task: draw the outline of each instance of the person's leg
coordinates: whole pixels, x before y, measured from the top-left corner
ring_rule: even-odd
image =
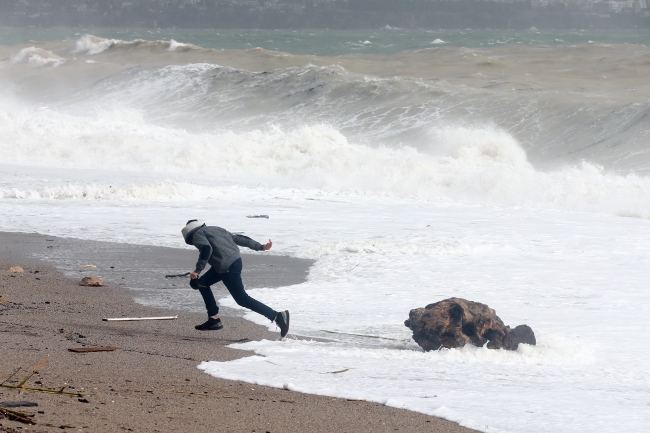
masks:
[[[219,274],[212,268],[199,278],[194,280],[190,280],[190,286],[195,289],[198,289],[203,298],[207,311],[209,317],[214,317],[218,315],[219,309],[210,286],[220,281],[221,281],[223,274]]]
[[[246,292],[241,278],[242,262],[240,258],[229,267],[227,274],[222,274],[221,276],[224,284],[231,294],[238,305],[249,309],[268,318],[269,320],[274,321],[277,315],[276,311],[251,297]]]

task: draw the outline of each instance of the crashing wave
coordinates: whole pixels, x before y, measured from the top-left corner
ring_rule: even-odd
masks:
[[[65,63],[67,60],[49,51],[40,48],[32,47],[24,48],[19,52],[11,57],[11,63],[17,64],[22,63],[39,66],[47,66],[56,67]]]
[[[108,39],[86,34],[76,41],[75,49],[73,51],[74,54],[96,55],[115,47],[136,47],[163,48],[169,51],[176,51],[183,52],[200,48],[192,44],[178,42],[172,39],[169,41],[149,41],[138,39],[131,41],[125,41],[117,39]]]
[[[101,53],[105,51],[115,45],[121,43],[126,43],[120,40],[114,39],[109,39],[101,38],[91,35],[83,35],[76,43],[75,49],[73,51],[74,54],[80,54],[93,55]]]
[[[547,172],[539,171],[531,165],[519,143],[507,132],[492,126],[478,127],[449,126],[430,130],[429,137],[431,147],[439,150],[437,155],[426,154],[411,147],[373,147],[352,143],[337,129],[326,125],[308,125],[285,129],[276,127],[258,129],[246,132],[222,131],[192,133],[184,130],[151,125],[135,110],[102,111],[95,116],[70,116],[46,110],[18,110],[0,111],[0,135],[7,138],[0,143],[0,158],[4,161],[26,162],[46,165],[151,171],[163,173],[210,172],[216,178],[236,179],[244,182],[263,181],[267,186],[315,189],[337,193],[462,200],[484,203],[599,212],[647,217],[650,206],[650,178],[634,175],[623,176],[605,172],[598,166],[586,163]]]

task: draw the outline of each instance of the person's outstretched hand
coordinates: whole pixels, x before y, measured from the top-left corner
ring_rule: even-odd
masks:
[[[273,244],[271,240],[269,239],[268,243],[266,243],[263,247],[264,250],[266,251],[271,249]]]

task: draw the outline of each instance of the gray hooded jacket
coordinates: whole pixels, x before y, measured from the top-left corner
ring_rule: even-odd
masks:
[[[228,269],[235,261],[241,257],[238,246],[243,246],[258,251],[264,251],[263,245],[243,235],[233,234],[222,228],[214,226],[205,226],[205,225],[192,231],[188,236],[186,243],[193,245],[200,251],[200,255],[196,265],[195,272],[200,274],[204,269],[208,262],[217,273],[226,273]]]

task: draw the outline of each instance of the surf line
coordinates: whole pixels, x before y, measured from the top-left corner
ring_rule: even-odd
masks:
[[[334,334],[347,335],[364,337],[369,338],[379,339],[383,339],[395,341],[408,341],[395,338],[373,335],[366,334],[350,333],[342,332],[338,331],[322,330],[320,331],[323,332]]]

